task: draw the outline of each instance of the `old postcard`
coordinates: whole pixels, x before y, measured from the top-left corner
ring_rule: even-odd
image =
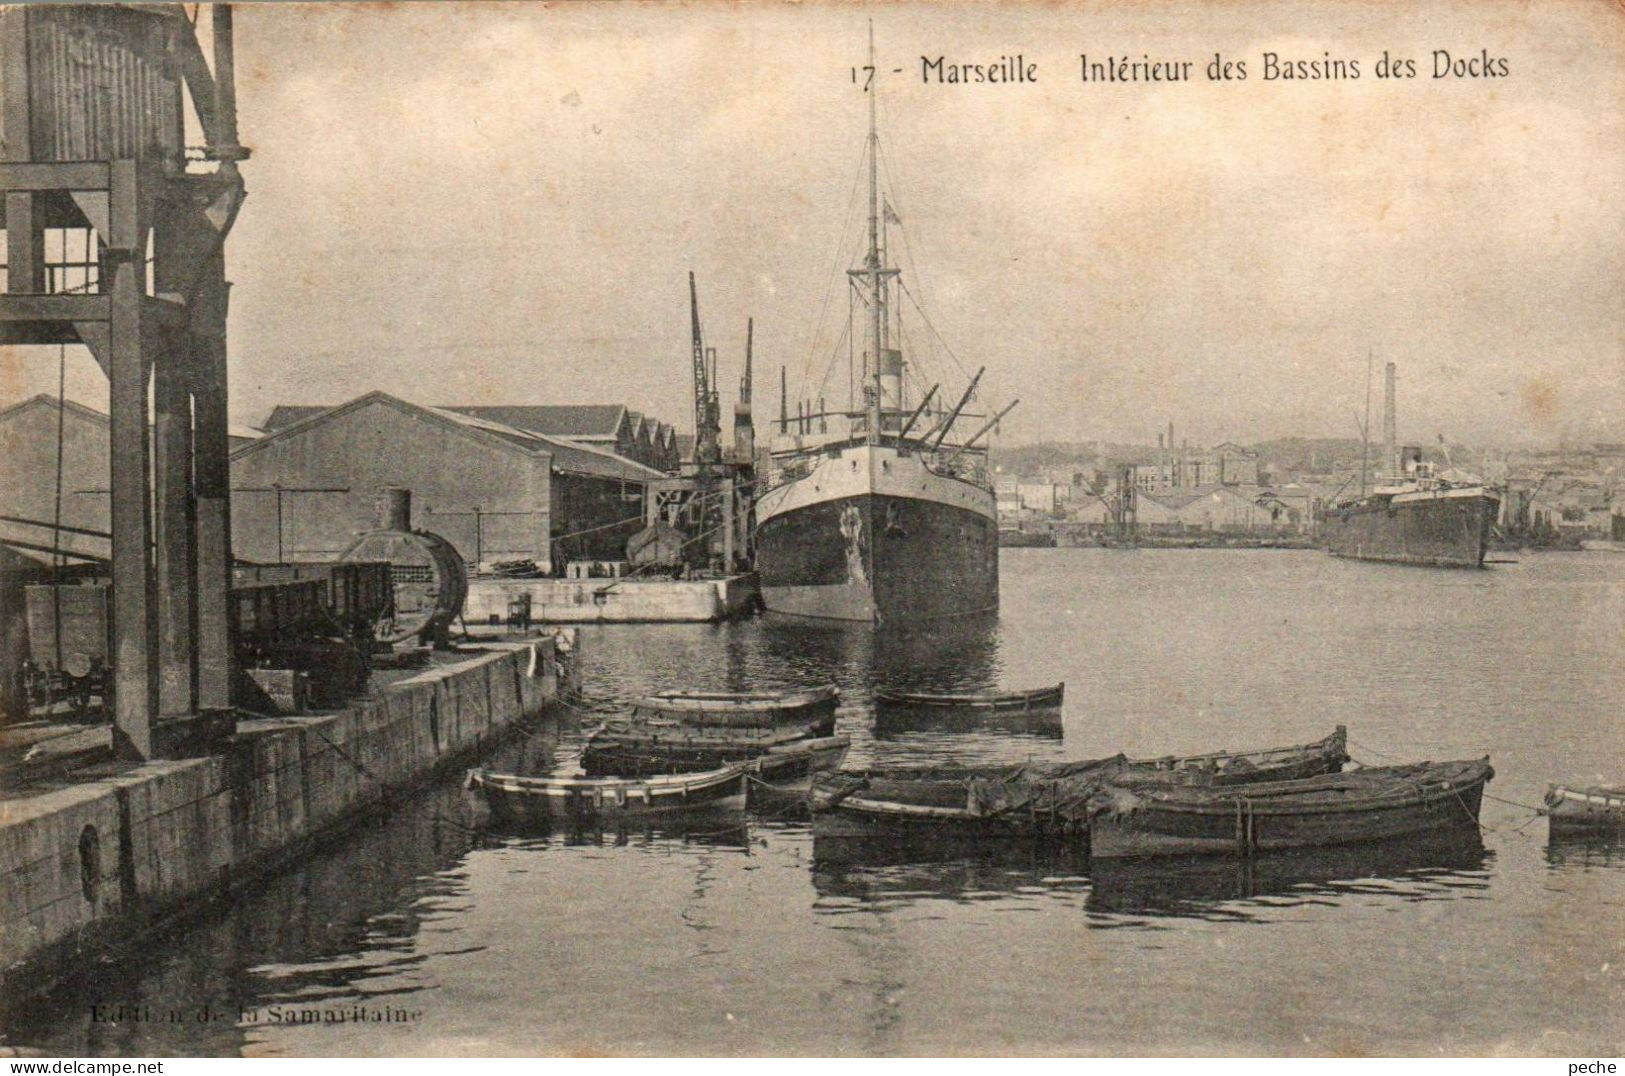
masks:
[[[0,8],[0,168],[6,251],[0,309],[0,1053],[15,1057],[1000,1055],[1613,1058],[1625,1040],[1625,738],[1625,215],[1625,13],[1612,2],[839,3],[585,3],[23,5]]]

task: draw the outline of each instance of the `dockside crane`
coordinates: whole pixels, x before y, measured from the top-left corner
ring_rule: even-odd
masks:
[[[694,462],[701,465],[716,464],[721,462],[720,437],[720,406],[715,374],[715,351],[708,352],[704,344],[699,312],[694,272],[689,272],[691,301],[692,349],[695,427]]]
[[[733,447],[735,463],[740,467],[753,467],[755,450],[752,404],[753,372],[753,318],[747,320],[747,335],[743,370],[740,382],[738,396],[734,409]]]

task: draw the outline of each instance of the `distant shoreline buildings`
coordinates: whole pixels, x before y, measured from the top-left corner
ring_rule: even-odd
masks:
[[[1006,448],[994,454],[1000,528],[1013,545],[1056,536],[1106,536],[1131,524],[1143,535],[1223,534],[1313,538],[1322,512],[1340,500],[1354,496],[1377,478],[1380,448],[1364,451],[1359,440],[1294,438],[1246,446],[1228,441],[1205,447],[1176,439],[1172,423],[1149,445],[1108,445],[1101,441]],[[1447,476],[1454,472],[1463,482],[1484,480],[1503,490],[1503,506],[1498,528],[1505,541],[1577,548],[1582,541],[1625,541],[1625,443],[1596,443],[1580,449],[1485,453],[1440,444],[1427,452]]]

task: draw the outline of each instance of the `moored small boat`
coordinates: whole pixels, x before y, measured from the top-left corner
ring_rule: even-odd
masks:
[[[1544,813],[1548,816],[1550,832],[1554,834],[1625,831],[1625,787],[1592,786],[1580,789],[1553,783],[1546,792]]]
[[[1261,851],[1332,846],[1476,827],[1484,786],[1494,773],[1487,759],[1369,768],[1296,780],[1222,786],[1112,782],[1102,789],[1090,821],[1091,855],[1097,859],[1134,856],[1219,854],[1249,856]]]
[[[652,728],[648,725],[605,725],[591,735],[581,757],[581,768],[590,776],[638,776],[698,772],[733,764],[745,765],[752,775],[763,781],[795,779],[838,768],[851,742],[846,736],[812,736],[802,729],[691,729],[665,723]]]
[[[590,735],[581,757],[582,769],[591,776],[631,776],[700,771],[756,758],[775,748],[786,747],[816,737],[808,726],[763,726],[745,727],[717,726],[696,728],[668,720],[608,721]]]
[[[469,771],[466,787],[480,794],[497,821],[579,820],[607,816],[647,815],[701,808],[743,808],[746,798],[747,767],[734,765],[697,773],[630,778],[594,777],[540,777],[496,773],[481,769]]]
[[[886,706],[876,708],[874,719],[875,737],[884,740],[919,733],[990,733],[998,735],[1058,740],[1064,738],[1064,724],[1060,708],[1008,712],[965,710],[920,709]]]
[[[1339,725],[1331,735],[1309,744],[1249,751],[1137,760],[1121,756],[1075,763],[996,767],[950,767],[843,772],[815,777],[810,796],[815,834],[837,836],[908,837],[934,835],[959,839],[995,839],[1019,836],[1082,838],[1089,832],[1092,799],[1109,780],[1120,780],[1151,785],[1174,784],[1209,787],[1336,773],[1347,761],[1345,728]]]
[[[1068,838],[1087,834],[1088,801],[1108,772],[1127,761],[1120,756],[1065,766],[953,767],[842,772],[814,777],[809,799],[816,837],[867,837],[910,840],[995,840],[1021,837]]]
[[[1161,783],[1174,782],[1215,786],[1290,780],[1338,773],[1348,761],[1346,726],[1336,725],[1332,734],[1312,743],[1237,752],[1223,751],[1187,756],[1171,756],[1133,760],[1119,778],[1125,780],[1143,779]]]
[[[763,783],[783,787],[812,778],[816,774],[838,770],[852,743],[847,735],[807,739],[774,747],[744,764],[750,776]]]
[[[812,688],[783,692],[728,693],[672,690],[645,696],[633,703],[632,720],[670,720],[696,727],[752,727],[768,725],[805,725],[812,729],[814,735],[829,735],[833,730],[840,693],[837,686],[830,684]]]
[[[982,711],[1003,713],[1058,709],[1062,704],[1065,684],[1061,682],[1051,686],[1015,692],[954,694],[909,692],[887,688],[877,689],[874,694],[875,701],[882,706],[924,710],[957,711]]]

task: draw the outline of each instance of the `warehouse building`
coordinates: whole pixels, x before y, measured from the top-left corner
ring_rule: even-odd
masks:
[[[106,415],[70,400],[60,405],[55,396],[41,394],[0,411],[0,515],[50,523],[57,518],[57,489],[59,422],[61,445],[61,523],[65,526],[106,532],[109,528],[109,421]],[[49,531],[21,536],[49,542]]]
[[[110,426],[107,414],[70,399],[60,403],[55,395],[41,394],[0,410],[0,495],[0,518],[0,538],[28,550],[30,544],[51,544],[51,526],[58,518],[64,529],[59,543],[68,553],[89,552],[105,557],[108,551],[107,540],[80,532],[91,531],[105,535],[110,528]],[[258,438],[258,430],[233,425],[229,439],[234,448]],[[60,440],[60,512],[58,516],[58,446]]]
[[[674,428],[619,404],[588,404],[584,405],[440,405],[437,410],[453,412],[549,438],[563,438],[572,443],[615,453],[622,457],[665,472],[675,472],[680,462]],[[262,426],[272,432],[332,409],[326,405],[281,405],[274,407]]]
[[[662,473],[598,444],[546,436],[481,415],[414,404],[378,391],[332,408],[291,415],[281,407],[266,424],[276,426],[261,439],[234,452],[232,462],[234,552],[238,559],[262,562],[330,559],[342,553],[358,535],[375,527],[378,492],[386,487],[412,490],[414,526],[445,536],[471,566],[529,559],[544,571],[558,571],[571,559],[621,560],[626,539],[642,526],[645,491]]]

